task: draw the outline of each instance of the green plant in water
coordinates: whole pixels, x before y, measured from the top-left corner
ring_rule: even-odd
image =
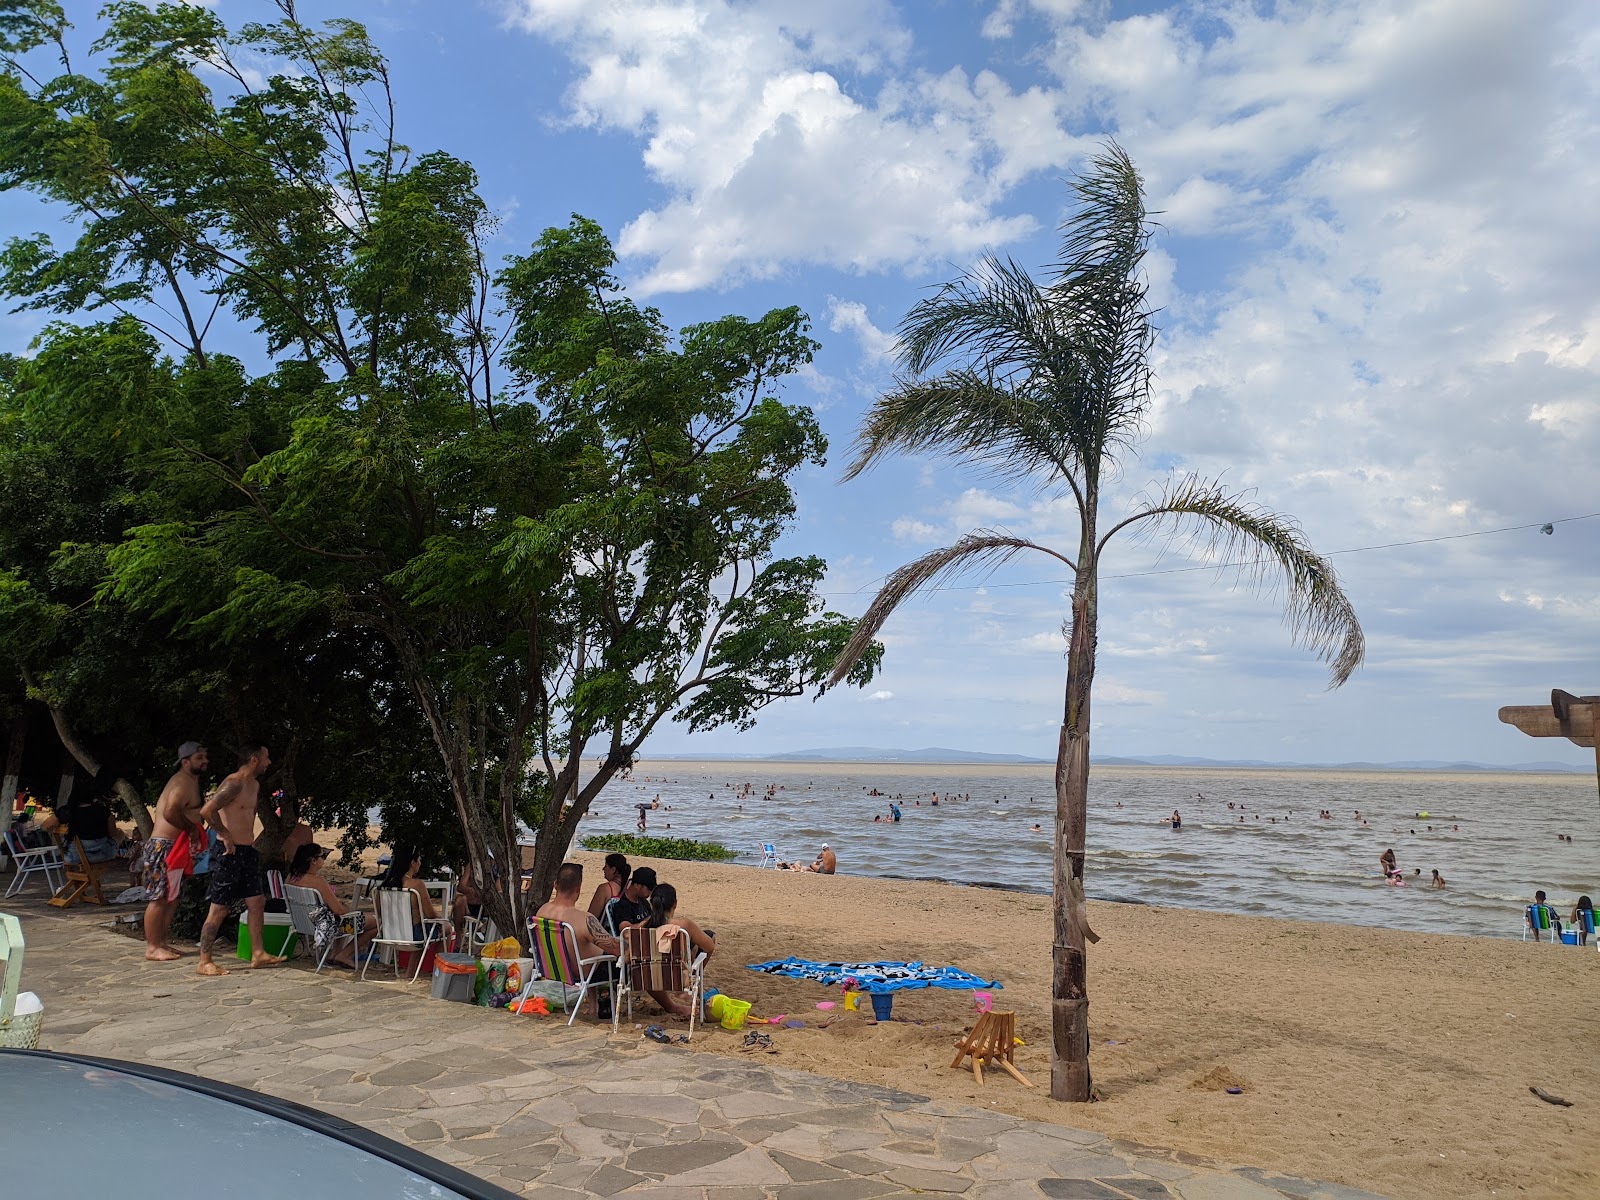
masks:
[[[716,842],[703,842],[690,839],[644,836],[618,833],[584,837],[580,844],[587,850],[603,852],[620,852],[629,856],[681,860],[723,862],[733,860],[738,853]]]

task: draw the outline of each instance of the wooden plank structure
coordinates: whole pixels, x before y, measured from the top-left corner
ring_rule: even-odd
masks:
[[[991,1068],[997,1066],[1009,1073],[1026,1087],[1035,1086],[1014,1066],[1015,1028],[1015,1013],[990,1011],[981,1014],[971,1031],[957,1043],[957,1054],[951,1064],[952,1068],[960,1068],[964,1058],[971,1057],[971,1068],[978,1083],[983,1083],[982,1066],[986,1061]]]
[[[1576,696],[1560,689],[1553,689],[1549,706],[1506,706],[1499,709],[1498,715],[1501,722],[1514,726],[1531,737],[1565,737],[1576,745],[1595,749],[1597,788],[1600,788],[1600,695]]]
[[[78,862],[64,862],[65,883],[48,903],[53,906],[65,908],[82,899],[101,905],[108,903],[103,893],[100,876],[112,863],[90,863],[77,836],[70,839],[77,854]],[[88,895],[92,887],[93,896]]]

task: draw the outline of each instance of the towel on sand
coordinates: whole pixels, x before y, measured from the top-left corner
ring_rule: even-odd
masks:
[[[1004,986],[997,981],[986,980],[954,967],[929,967],[920,962],[888,962],[824,963],[790,957],[786,959],[748,965],[748,969],[790,978],[814,980],[827,985],[838,985],[847,979],[854,979],[856,990],[871,993],[882,994],[903,990],[935,987],[951,989],[999,989]]]

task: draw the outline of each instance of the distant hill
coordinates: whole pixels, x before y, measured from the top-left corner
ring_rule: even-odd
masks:
[[[1503,765],[1464,761],[1422,760],[1371,762],[1308,763],[1288,761],[1246,760],[1219,760],[1190,756],[1156,755],[1138,757],[1116,756],[1093,756],[1092,763],[1105,766],[1144,766],[1293,769],[1345,771],[1401,771],[1590,774],[1592,767],[1551,761],[1540,761]],[[909,750],[868,747],[830,747],[769,754],[665,754],[645,756],[661,760],[737,760],[787,762],[827,762],[961,764],[1009,764],[1050,765],[1053,760],[1019,755],[975,752],[939,747]]]

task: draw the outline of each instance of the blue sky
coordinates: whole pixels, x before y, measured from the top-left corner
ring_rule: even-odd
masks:
[[[1317,661],[1291,645],[1272,597],[1238,589],[1172,545],[1127,541],[1105,563],[1094,752],[1330,761],[1442,758],[1592,762],[1592,752],[1501,727],[1498,706],[1543,701],[1552,686],[1600,693],[1600,518],[1562,520],[1600,512],[1600,235],[1591,198],[1600,187],[1600,7],[1530,0],[1118,3],[1081,0],[397,0],[300,0],[303,18],[347,15],[366,21],[392,60],[403,141],[472,160],[510,253],[576,211],[602,221],[624,254],[625,277],[674,323],[795,303],[810,311],[824,349],[786,398],[815,406],[834,445],[829,468],[805,475],[790,550],[826,556],[832,605],[855,614],[885,571],[976,526],[1001,526],[1037,539],[1076,540],[1056,495],[1015,491],[942,461],[898,460],[847,486],[837,482],[857,421],[892,372],[893,327],[917,296],[988,249],[1047,264],[1068,176],[1103,137],[1116,136],[1138,163],[1164,228],[1148,267],[1162,327],[1147,437],[1125,466],[1107,515],[1174,469],[1215,475],[1298,520],[1323,553],[1409,542],[1334,558],[1368,634],[1367,667],[1335,693]],[[776,705],[749,734],[662,732],[646,752],[766,752],[827,745],[942,746],[1053,756],[1064,669],[1062,575],[1044,558],[908,604],[887,626],[885,671],[870,690]],[[230,24],[267,15],[260,0],[217,0]],[[37,326],[14,316],[0,332],[18,350]],[[73,19],[88,25],[98,4],[70,2]]]

